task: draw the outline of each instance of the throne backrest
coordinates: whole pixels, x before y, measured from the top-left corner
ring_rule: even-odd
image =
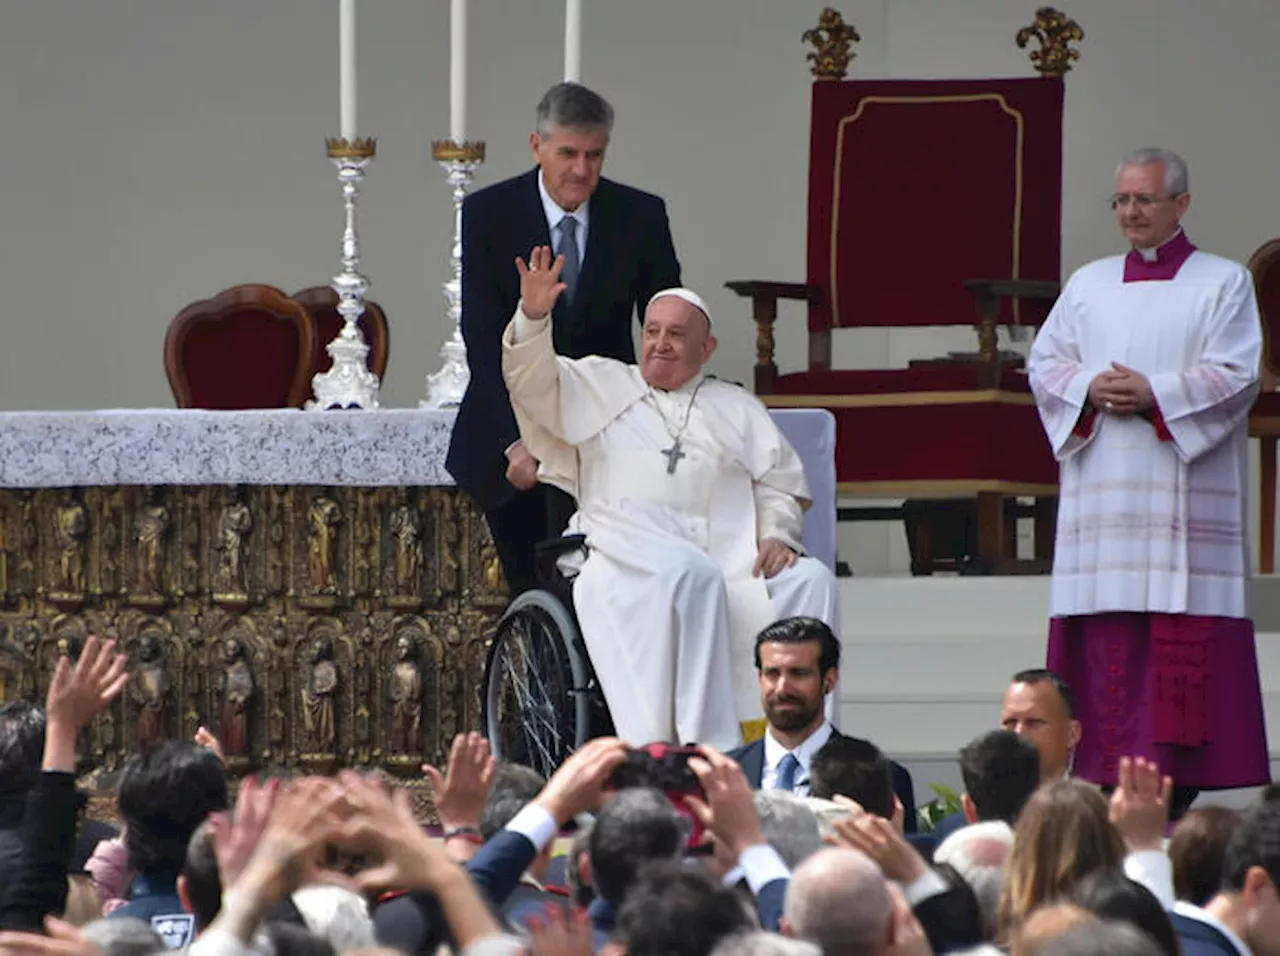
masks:
[[[1248,267],[1252,275],[1259,309],[1262,321],[1263,343],[1263,359],[1261,372],[1262,388],[1267,391],[1275,391],[1280,384],[1280,303],[1280,239],[1272,239],[1256,250],[1249,260]]]
[[[317,331],[316,360],[311,374],[328,371],[332,366],[332,359],[325,348],[340,332],[345,322],[338,310],[339,295],[331,286],[314,286],[295,292],[293,297],[304,305],[314,318]],[[380,380],[384,379],[389,356],[389,330],[385,313],[378,303],[366,298],[364,310],[357,321],[357,325],[370,349],[367,359],[367,366]]]
[[[310,379],[316,347],[316,325],[305,307],[276,287],[248,283],[228,289],[213,297],[187,306],[170,324],[165,343],[165,369],[178,407],[226,410],[264,408],[301,407],[310,393]]]
[[[973,325],[974,301],[961,283],[974,279],[1026,279],[1055,281],[1059,279],[1063,82],[1060,77],[977,80],[819,80],[813,84],[808,223],[808,282],[822,291],[808,313],[811,332],[844,327]],[[1000,323],[1020,321],[1017,302],[1005,304]]]

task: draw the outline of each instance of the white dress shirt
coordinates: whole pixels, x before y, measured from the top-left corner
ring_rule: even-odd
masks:
[[[538,187],[552,243],[554,253],[559,256],[562,237],[557,230],[561,220],[567,216],[575,219],[578,224],[575,235],[578,252],[580,271],[585,259],[589,226],[589,198],[572,212],[566,212],[555,201],[545,187],[542,170],[538,171]]]
[[[799,765],[796,774],[792,792],[799,796],[808,796],[810,792],[810,765],[812,757],[830,738],[833,732],[833,726],[825,720],[815,731],[792,751]],[[774,789],[777,781],[778,767],[784,756],[789,752],[776,739],[770,730],[766,730],[764,741],[764,760],[762,771],[760,789],[765,790]]]

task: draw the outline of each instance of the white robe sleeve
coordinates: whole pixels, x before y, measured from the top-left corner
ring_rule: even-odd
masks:
[[[1090,443],[1104,422],[1097,416],[1085,435],[1078,434],[1076,428],[1088,405],[1088,388],[1094,377],[1107,369],[1089,369],[1083,364],[1078,343],[1077,323],[1080,315],[1074,299],[1074,283],[1069,281],[1036,337],[1028,361],[1029,381],[1048,440],[1057,460],[1063,461],[1075,454]]]
[[[1236,430],[1246,418],[1257,394],[1262,343],[1261,322],[1251,277],[1243,267],[1238,268],[1224,285],[1216,309],[1206,325],[1199,362],[1182,371],[1152,374],[1149,379],[1159,412],[1180,459],[1190,463],[1214,448]]]
[[[757,521],[757,539],[775,538],[781,541],[794,551],[802,555],[806,553],[802,545],[803,527],[803,510],[800,503],[794,495],[761,482],[754,482],[753,491]]]

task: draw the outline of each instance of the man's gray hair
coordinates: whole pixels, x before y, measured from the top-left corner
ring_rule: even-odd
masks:
[[[877,865],[864,854],[850,849],[824,848],[810,858],[795,871],[785,897],[784,915],[794,936],[815,943],[826,956],[868,956],[879,951],[888,939],[894,905],[887,881]]]
[[[711,952],[711,956],[821,956],[821,950],[814,944],[803,940],[793,939],[765,931],[754,931],[746,933],[732,935],[721,940]]]
[[[789,869],[793,870],[822,847],[822,836],[817,816],[809,807],[803,798],[786,791],[774,790],[759,790],[754,793],[754,800],[766,841],[775,848]]]
[[[583,131],[601,131],[608,137],[611,133],[614,121],[614,110],[603,97],[581,84],[565,81],[554,86],[544,95],[537,106],[535,131],[543,140],[549,136],[553,127]]]
[[[594,888],[586,877],[580,865],[580,856],[585,853],[589,855],[590,838],[595,821],[591,820],[580,825],[571,842],[566,854],[565,867],[565,878],[572,902],[581,907],[586,908],[594,898],[595,894]]]
[[[1145,147],[1133,151],[1124,158],[1116,169],[1117,174],[1126,166],[1162,163],[1164,167],[1165,181],[1165,188],[1171,198],[1186,193],[1189,188],[1189,175],[1187,163],[1178,153],[1168,149],[1156,147]]]
[[[80,928],[80,932],[108,956],[147,956],[164,951],[165,943],[146,921],[136,918],[103,918],[91,922]]]
[[[1007,863],[1014,843],[1014,833],[1007,823],[1000,821],[986,821],[963,827],[946,838],[935,851],[934,863],[951,865],[972,889],[978,902],[982,920],[983,940],[993,940],[996,934],[998,905]]]
[[[546,780],[532,768],[502,760],[496,765],[492,787],[484,805],[479,828],[482,838],[486,841],[505,827],[522,810],[534,800],[545,786]]]

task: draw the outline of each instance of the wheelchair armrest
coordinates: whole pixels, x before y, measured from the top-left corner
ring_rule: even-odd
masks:
[[[555,594],[568,604],[571,604],[571,592],[568,579],[559,571],[558,561],[561,556],[579,551],[585,556],[588,550],[585,535],[576,534],[562,536],[537,543],[534,548],[535,558],[535,575],[540,587]]]
[[[574,534],[561,536],[536,543],[534,548],[536,557],[557,557],[580,549],[586,551],[586,536],[581,534]]]

